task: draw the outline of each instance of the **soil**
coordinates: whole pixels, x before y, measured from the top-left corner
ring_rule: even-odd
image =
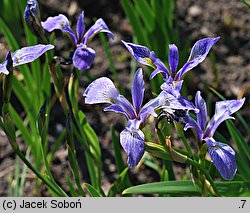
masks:
[[[208,58],[193,71],[188,74],[189,83],[188,88],[193,96],[197,89],[204,90],[206,85],[214,87],[228,98],[232,98],[245,96],[247,99],[244,107],[240,112],[249,123],[250,121],[249,107],[250,77],[250,45],[249,41],[250,27],[250,21],[249,10],[241,3],[237,0],[177,0],[178,16],[174,17],[179,20],[178,23],[181,37],[180,41],[190,40],[192,45],[197,40],[204,37],[210,37],[221,36],[220,40],[213,49],[216,60],[216,68],[219,74],[217,78],[213,73],[214,68],[210,58]],[[125,88],[128,95],[129,94],[131,82],[130,73],[130,60],[131,56],[121,43],[120,40],[132,41],[132,29],[122,10],[121,6],[116,0],[104,0],[100,1],[96,0],[75,1],[63,0],[50,0],[48,1],[39,1],[43,20],[50,16],[54,16],[60,13],[66,14],[74,26],[80,12],[84,9],[85,15],[85,22],[88,27],[92,23],[92,19],[102,17],[115,35],[115,40],[109,42],[112,55],[119,77],[121,83],[120,87]],[[109,128],[109,124],[114,124],[117,134],[123,130],[125,121],[123,117],[114,113],[103,113],[103,106],[89,106],[85,105],[82,96],[85,89],[90,82],[85,76],[80,79],[79,100],[79,106],[84,112],[92,128],[97,132],[102,150],[103,168],[102,188],[106,193],[112,184],[118,178]],[[9,196],[8,186],[15,184],[13,180],[15,169],[15,156],[2,130],[0,136],[0,196]],[[92,68],[87,72],[94,77],[107,76],[112,78],[111,69],[103,48],[100,43],[100,39],[97,37],[92,41],[90,45],[96,52],[96,57]],[[68,190],[65,175],[70,175],[65,144],[62,144],[56,154],[52,166],[52,172],[55,178],[64,189]],[[155,171],[144,165],[139,166],[141,167],[128,171],[133,185],[150,182],[159,181],[159,176]],[[58,102],[56,103],[51,114],[51,118],[50,143],[52,144],[58,134],[65,125],[65,118]],[[23,196],[50,196],[43,184],[39,192],[34,192],[35,178],[34,174],[28,168],[27,173]],[[59,54],[64,54],[67,50],[64,41],[65,37],[56,37],[56,49]],[[183,178],[186,166],[175,164],[175,172],[177,180]],[[4,38],[0,36],[0,56],[2,61],[7,50]],[[81,170],[82,174],[86,174],[86,169],[80,146],[78,151]],[[179,141],[177,136],[173,134],[174,145],[179,146]],[[21,150],[25,151],[25,147],[20,138],[20,144]],[[84,176],[82,182],[89,181],[88,177]],[[250,144],[250,137],[245,135],[246,138]],[[214,101],[219,100],[214,96],[212,97]],[[20,162],[21,169],[24,165]],[[124,161],[126,157],[124,153]]]

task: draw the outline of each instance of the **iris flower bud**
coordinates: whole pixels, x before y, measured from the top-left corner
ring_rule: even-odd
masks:
[[[41,26],[41,19],[40,14],[39,5],[37,0],[28,0],[27,3],[27,5],[24,12],[24,18],[27,25],[32,33],[40,39],[43,39],[44,37],[44,31],[42,27]]]

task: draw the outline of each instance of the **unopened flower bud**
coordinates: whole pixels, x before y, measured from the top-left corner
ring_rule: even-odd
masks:
[[[24,18],[26,22],[27,25],[32,33],[40,39],[43,39],[44,37],[44,31],[42,27],[41,28],[41,23],[40,12],[38,2],[37,0],[28,0],[27,3],[27,5],[24,12]]]

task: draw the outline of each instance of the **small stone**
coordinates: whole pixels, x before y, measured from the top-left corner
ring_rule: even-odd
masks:
[[[193,17],[194,17],[198,16],[202,14],[202,8],[196,5],[192,6],[188,9],[188,14]]]

